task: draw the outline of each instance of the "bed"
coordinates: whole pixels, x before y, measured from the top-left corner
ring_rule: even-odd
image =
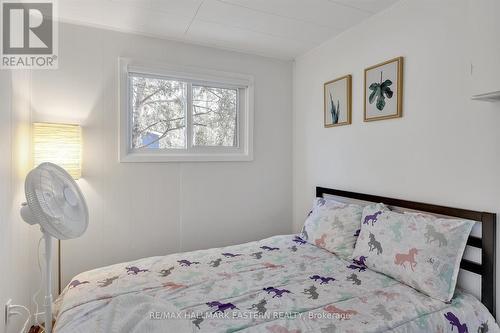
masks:
[[[268,333],[343,332],[500,332],[491,313],[495,313],[494,247],[495,243],[495,214],[490,214],[317,187],[317,197],[333,196],[338,199],[385,203],[392,206],[435,214],[471,219],[482,223],[482,237],[470,236],[468,245],[482,250],[481,264],[463,258],[461,268],[481,277],[481,301],[467,292],[457,289],[451,302],[445,303],[430,297],[385,275],[367,269],[355,261],[342,259],[327,251],[306,242],[297,235],[281,235],[254,242],[234,246],[154,257],[106,267],[82,273],[74,278],[55,302],[56,318],[55,332],[264,332]]]

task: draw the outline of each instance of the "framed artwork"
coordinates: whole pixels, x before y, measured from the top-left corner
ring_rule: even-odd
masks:
[[[351,89],[352,79],[351,75],[347,75],[325,83],[324,86],[324,127],[331,127],[351,124]]]
[[[402,117],[403,79],[403,57],[399,57],[365,69],[364,78],[364,121],[371,121]]]

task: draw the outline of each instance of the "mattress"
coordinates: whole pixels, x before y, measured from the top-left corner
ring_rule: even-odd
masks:
[[[331,253],[303,241],[295,235],[283,235],[240,245],[148,258],[89,271],[75,277],[55,302],[56,333],[94,332],[264,332],[268,333],[343,332],[500,332],[495,320],[484,306],[474,297],[457,289],[452,301],[448,304],[429,297],[389,277],[365,268],[361,262],[344,260]]]

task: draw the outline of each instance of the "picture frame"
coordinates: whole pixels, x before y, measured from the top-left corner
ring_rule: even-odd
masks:
[[[403,69],[404,57],[398,57],[367,68],[364,70],[364,120],[365,122],[389,119],[402,117],[403,87]]]
[[[324,127],[326,128],[347,125],[351,124],[352,120],[352,75],[346,75],[324,83]]]

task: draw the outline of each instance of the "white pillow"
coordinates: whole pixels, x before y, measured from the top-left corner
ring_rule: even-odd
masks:
[[[363,207],[359,205],[341,203],[334,200],[322,198],[316,198],[313,203],[313,208],[306,220],[302,232],[302,238],[319,247],[323,248],[344,258],[351,258],[354,246],[359,232]]]
[[[391,212],[384,204],[375,204],[364,207],[361,231],[353,255],[355,257],[362,256],[366,257],[365,263],[368,268],[388,275],[434,298],[447,302],[453,297],[461,261],[472,226],[476,222],[462,219],[446,219],[424,214],[414,214]]]

